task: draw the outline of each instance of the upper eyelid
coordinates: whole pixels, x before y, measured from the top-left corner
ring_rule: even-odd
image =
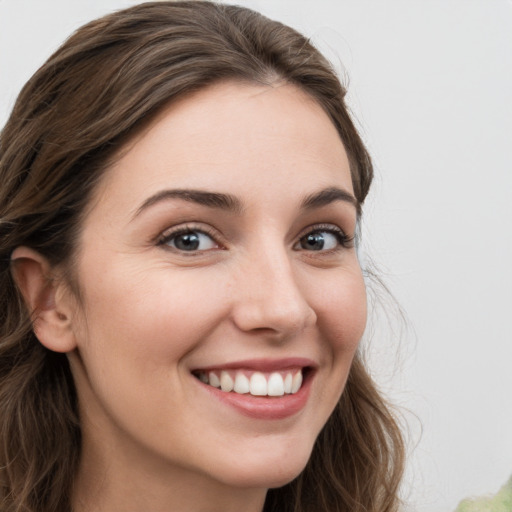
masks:
[[[312,232],[319,231],[328,231],[341,233],[345,236],[349,236],[346,231],[336,224],[330,223],[316,223],[318,224],[313,224],[306,227],[301,230],[297,236],[297,240]]]
[[[214,233],[214,228],[195,225],[194,223],[186,223],[176,226],[172,227],[165,230],[158,235],[156,239],[157,244],[162,244],[166,242],[174,237],[184,233],[191,232],[198,232],[208,236],[213,240],[220,245],[222,245],[222,241],[218,239],[221,237],[216,230]]]

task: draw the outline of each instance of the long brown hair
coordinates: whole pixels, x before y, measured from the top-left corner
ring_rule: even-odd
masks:
[[[245,8],[199,1],[145,3],[96,20],[81,28],[50,58],[23,88],[0,138],[0,509],[4,512],[70,512],[72,486],[80,456],[80,429],[76,393],[66,356],[46,350],[33,335],[30,315],[12,278],[9,256],[17,246],[27,245],[42,254],[52,263],[72,271],[73,253],[85,209],[98,180],[127,139],[174,99],[224,79],[264,84],[283,82],[295,84],[314,98],[324,108],[338,131],[349,157],[354,191],[360,207],[367,195],[373,176],[371,161],[349,115],[344,100],[346,92],[327,62],[305,37],[290,28]],[[403,443],[395,419],[369,376],[359,356],[355,359],[342,398],[317,440],[308,465],[299,477],[282,488],[270,490],[263,510],[279,512],[392,512],[398,509],[398,488],[403,466]]]

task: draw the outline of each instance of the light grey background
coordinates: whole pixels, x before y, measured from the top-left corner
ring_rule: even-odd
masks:
[[[378,178],[366,209],[365,230],[366,249],[379,264],[385,277],[409,317],[410,326],[399,344],[389,333],[380,337],[379,325],[370,347],[376,376],[385,391],[410,413],[404,413],[411,433],[407,483],[408,511],[437,512],[453,510],[462,497],[496,491],[512,472],[512,175],[512,3],[508,0],[244,0],[239,2],[294,26],[311,37],[342,73],[350,76],[349,101],[374,158]],[[136,3],[118,0],[0,0],[0,126],[4,123],[21,86],[53,50],[78,26],[104,13]]]

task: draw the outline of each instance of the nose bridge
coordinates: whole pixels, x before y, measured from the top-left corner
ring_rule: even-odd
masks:
[[[241,281],[236,288],[241,292],[236,299],[235,308],[235,322],[243,331],[258,330],[270,330],[283,336],[299,332],[316,320],[314,311],[311,307],[298,280],[297,272],[293,265],[291,254],[283,244],[262,243],[248,252],[241,269]]]

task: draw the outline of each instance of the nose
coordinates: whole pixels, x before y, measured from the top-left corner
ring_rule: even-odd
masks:
[[[240,275],[233,288],[233,307],[232,312],[234,322],[239,329],[246,332],[264,332],[276,338],[287,338],[300,333],[308,327],[315,324],[317,319],[315,311],[311,306],[304,288],[299,281],[299,270],[293,268],[293,261],[284,248],[280,251],[264,249],[260,247],[247,261],[240,270]]]

